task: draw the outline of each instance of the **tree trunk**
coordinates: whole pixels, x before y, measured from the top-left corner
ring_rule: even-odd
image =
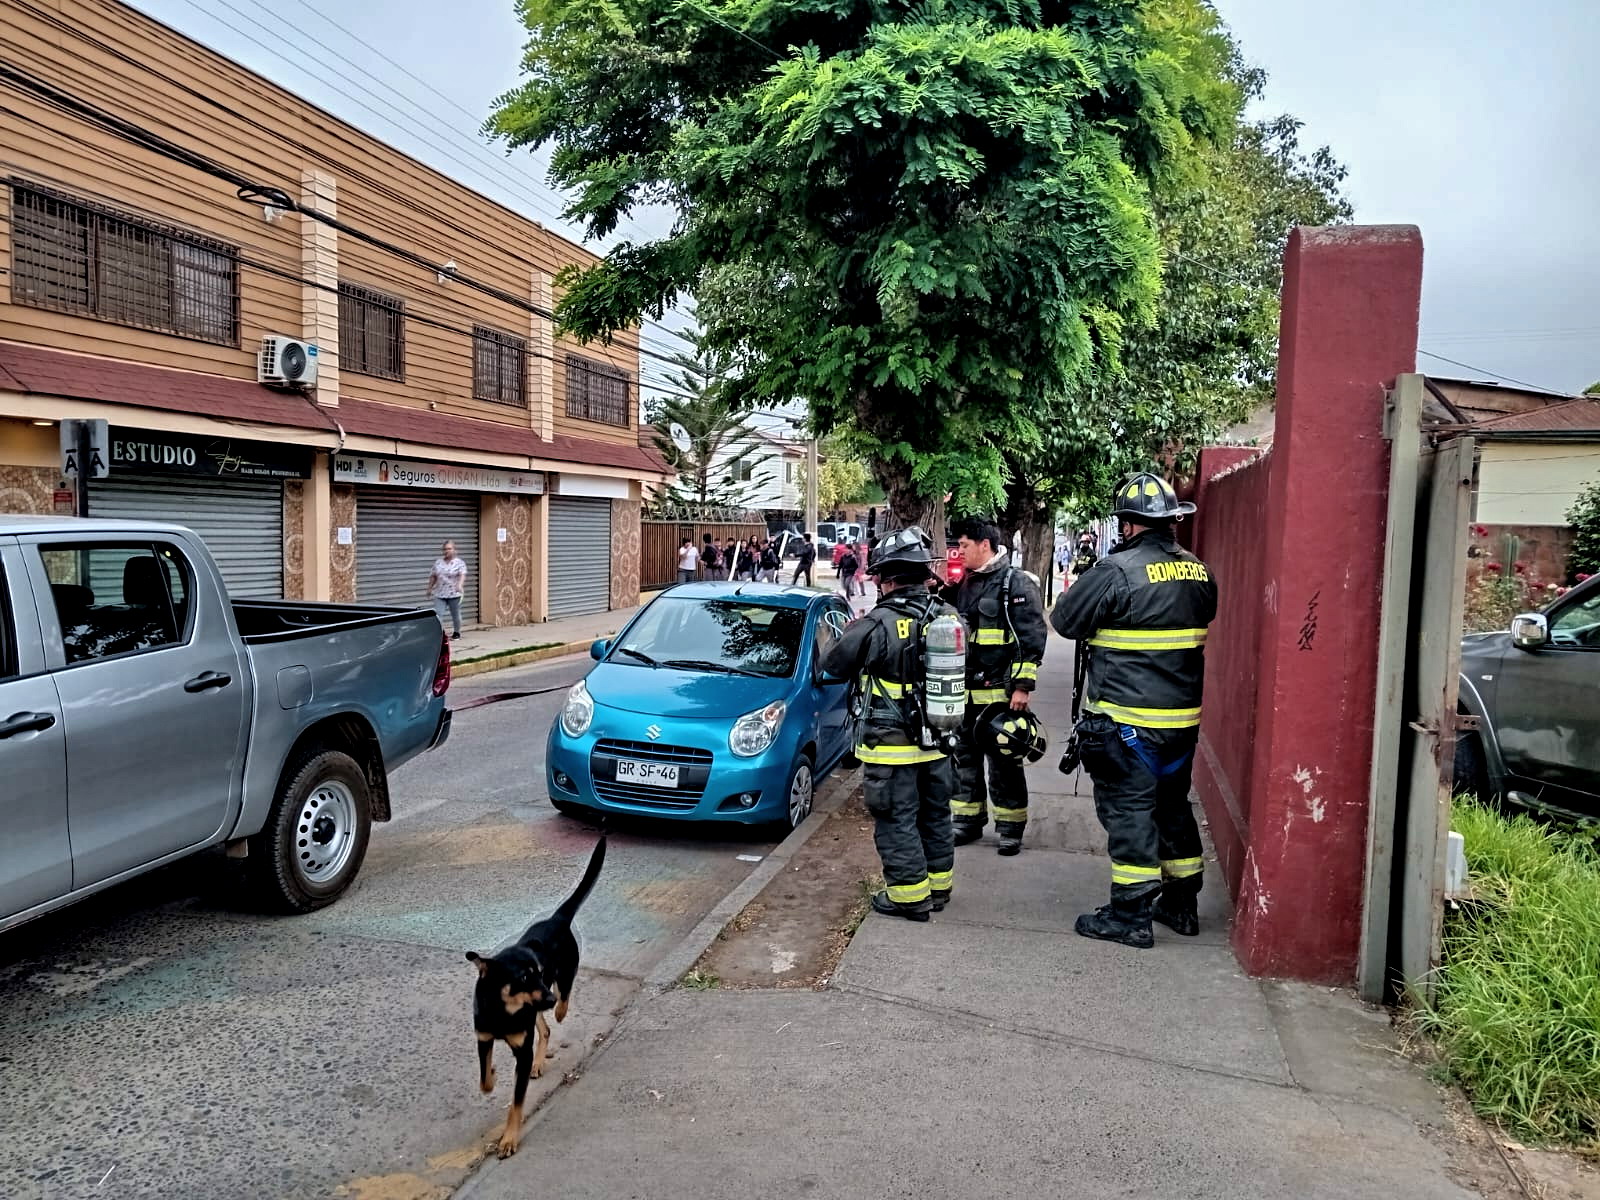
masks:
[[[1054,531],[1050,513],[1036,507],[1021,526],[1021,566],[1037,575],[1040,579],[1042,592],[1047,606],[1053,602],[1054,576]]]
[[[913,525],[920,527],[931,537],[936,564],[943,559],[945,540],[944,504],[940,498],[923,495],[912,479],[909,466],[901,463],[878,462],[874,464],[874,474],[886,495],[884,518],[878,532],[880,539],[887,533]]]

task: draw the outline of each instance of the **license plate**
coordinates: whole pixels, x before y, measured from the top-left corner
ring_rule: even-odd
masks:
[[[674,788],[678,787],[679,765],[625,759],[617,759],[615,769],[616,782],[626,782],[662,788]]]

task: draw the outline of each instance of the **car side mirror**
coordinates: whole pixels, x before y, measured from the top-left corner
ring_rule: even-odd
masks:
[[[1544,615],[1536,613],[1515,615],[1510,624],[1510,634],[1513,645],[1520,649],[1529,650],[1537,649],[1548,644],[1549,640],[1548,621]]]
[[[603,659],[609,647],[609,642],[605,639],[597,639],[590,645],[590,655],[592,659],[599,661]]]

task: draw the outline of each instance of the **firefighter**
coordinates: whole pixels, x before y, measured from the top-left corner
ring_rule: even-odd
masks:
[[[1198,933],[1197,898],[1202,882],[1202,844],[1189,798],[1193,758],[1198,740],[1207,630],[1217,611],[1217,586],[1206,565],[1176,544],[1174,521],[1193,511],[1160,476],[1141,472],[1131,476],[1118,488],[1114,508],[1122,541],[1058,598],[1050,622],[1062,636],[1087,642],[1089,656],[1082,717],[1077,730],[1082,764],[1093,780],[1097,816],[1107,833],[1111,863],[1110,904],[1077,918],[1078,934],[1142,949],[1153,945],[1152,918],[1189,937]]]
[[[963,711],[959,618],[923,585],[932,572],[928,540],[920,528],[913,526],[884,537],[869,557],[869,573],[877,577],[880,597],[871,611],[849,624],[822,662],[828,675],[855,680],[856,756],[863,764],[865,804],[875,819],[875,840],[887,886],[871,897],[874,912],[922,922],[945,907],[952,893],[954,857],[950,811],[955,778],[946,747]],[[928,676],[925,641],[936,622],[957,648],[944,692],[955,700],[934,707],[927,704]],[[939,718],[947,733],[930,726],[930,706],[949,713]]]
[[[1013,565],[996,526],[975,518],[957,526],[958,541],[966,570],[959,584],[945,588],[944,598],[954,604],[968,626],[967,681],[968,708],[956,757],[958,792],[952,803],[956,844],[961,845],[978,840],[992,810],[1001,856],[1019,854],[1028,814],[1028,792],[1022,761],[986,750],[974,733],[991,705],[1003,704],[1016,711],[1026,711],[1036,684],[1047,637],[1042,600],[1033,578]]]

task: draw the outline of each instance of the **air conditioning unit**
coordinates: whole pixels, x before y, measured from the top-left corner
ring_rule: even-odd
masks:
[[[282,335],[270,335],[263,338],[258,361],[258,383],[283,387],[309,387],[316,382],[318,349],[315,344]]]

